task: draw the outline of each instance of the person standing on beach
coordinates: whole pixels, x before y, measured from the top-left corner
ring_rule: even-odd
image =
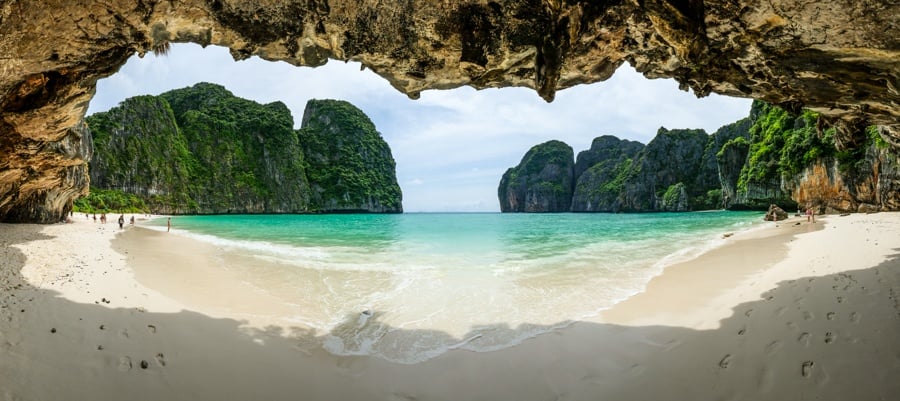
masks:
[[[123,229],[124,227],[125,218],[124,220],[124,214],[121,214],[118,220],[118,223],[120,227],[120,229]]]
[[[130,218],[130,225],[134,225],[135,223],[135,218],[133,214]]]
[[[171,229],[171,218],[169,218],[171,217],[167,218],[167,231],[168,233]]]

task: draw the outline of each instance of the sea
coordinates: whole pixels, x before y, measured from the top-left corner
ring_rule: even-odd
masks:
[[[482,352],[511,347],[529,338],[591,318],[644,289],[652,277],[660,274],[667,266],[691,259],[724,243],[723,235],[762,226],[762,212],[713,211],[680,213],[603,214],[406,213],[400,214],[266,215],[173,216],[174,232],[213,244],[222,252],[213,263],[236,274],[249,291],[262,291],[283,302],[292,312],[283,321],[313,329],[325,350],[338,355],[370,355],[400,363],[419,363],[456,348]],[[166,219],[150,220],[150,227],[165,231]]]

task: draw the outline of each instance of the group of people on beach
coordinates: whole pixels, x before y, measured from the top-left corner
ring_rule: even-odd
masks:
[[[120,216],[117,221],[119,225],[120,229],[124,229],[124,225],[125,221],[124,214],[120,214]],[[106,224],[107,220],[106,213],[101,213],[99,218],[100,224]],[[135,225],[135,218],[133,214],[129,219],[130,225]],[[92,215],[94,222],[98,222],[98,217],[96,213]],[[91,219],[91,215],[89,213],[85,213],[85,218],[89,220]]]
[[[124,229],[125,217],[121,213],[117,221],[119,225],[120,229]],[[98,222],[98,215],[95,213],[92,215],[88,213],[84,213],[86,219],[90,220],[92,217],[94,222]],[[107,220],[106,213],[100,213],[99,220],[101,224],[106,224]],[[171,231],[171,216],[167,220],[167,232]],[[135,224],[135,216],[131,214],[129,221],[130,226]],[[74,212],[70,212],[70,216],[74,216]],[[67,216],[67,222],[71,222]],[[149,217],[151,215],[146,215]]]

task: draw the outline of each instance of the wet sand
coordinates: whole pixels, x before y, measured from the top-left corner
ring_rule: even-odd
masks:
[[[240,279],[208,262],[219,255],[212,246],[171,234],[127,226],[124,234],[116,225],[79,221],[65,225],[0,225],[0,400],[145,400],[158,399],[185,400],[532,400],[761,399],[888,400],[900,393],[900,227],[900,212],[868,215],[826,216],[813,225],[798,219],[730,237],[727,244],[693,260],[670,267],[648,285],[647,290],[593,319],[526,340],[520,345],[492,352],[456,350],[419,364],[402,365],[367,356],[333,356],[317,346],[324,334],[280,321],[278,301],[242,286]],[[450,336],[444,332],[419,330],[415,336]]]

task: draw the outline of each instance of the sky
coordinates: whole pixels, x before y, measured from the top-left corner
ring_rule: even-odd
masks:
[[[308,99],[337,99],[349,101],[368,115],[389,145],[397,165],[397,178],[403,193],[403,206],[405,212],[498,212],[497,185],[507,168],[515,166],[532,146],[554,139],[563,141],[573,147],[575,154],[590,147],[593,137],[611,135],[644,143],[650,142],[659,128],[702,128],[711,134],[720,127],[748,116],[752,100],[711,95],[700,100],[692,93],[680,91],[675,80],[648,80],[625,63],[608,81],[560,90],[552,103],[545,102],[534,90],[522,88],[487,89],[479,91],[467,87],[450,90],[423,91],[419,100],[413,100],[391,87],[386,80],[352,62],[332,61],[319,68],[296,67],[286,63],[265,61],[256,57],[235,62],[226,48],[191,44],[174,44],[167,56],[134,56],[115,74],[98,82],[96,94],[90,103],[88,114],[109,110],[128,97],[147,94],[155,95],[201,82],[221,84],[237,96],[263,103],[282,101],[291,111],[298,129]]]

